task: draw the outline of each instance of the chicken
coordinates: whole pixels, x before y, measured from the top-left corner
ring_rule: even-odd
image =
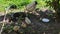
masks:
[[[37,1],[35,1],[31,3],[26,6],[26,12],[34,12],[32,11],[36,8],[37,2]]]
[[[27,17],[29,15],[26,13],[31,12],[34,13],[35,7],[36,9],[37,1],[36,1],[32,2],[32,3],[27,5],[26,8],[25,14],[26,12],[25,22],[28,24],[31,24],[31,20]]]

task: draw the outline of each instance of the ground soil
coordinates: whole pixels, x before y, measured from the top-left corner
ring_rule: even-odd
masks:
[[[55,19],[50,21],[49,23],[45,23],[39,20],[41,17],[39,16],[35,16],[28,18],[30,19],[32,23],[31,22],[31,26],[28,27],[33,27],[31,28],[35,30],[34,31],[38,32],[35,34],[45,34],[43,33],[48,34],[59,34],[60,30],[60,23],[56,23],[58,22],[54,21]],[[5,14],[2,12],[0,12],[0,15]],[[8,34],[14,34],[12,33],[17,34],[13,32]],[[30,33],[26,32],[28,33],[24,33],[27,34],[32,34]],[[1,28],[1,27],[0,26],[0,28]],[[4,34],[5,34],[5,33],[4,32]]]

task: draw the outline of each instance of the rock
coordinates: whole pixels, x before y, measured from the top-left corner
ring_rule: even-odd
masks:
[[[50,20],[46,18],[44,18],[43,17],[42,22],[49,22]]]
[[[14,26],[13,29],[15,31],[19,30],[20,27],[18,26]]]
[[[23,34],[23,32],[20,32],[20,34]]]
[[[31,20],[27,17],[25,17],[25,21],[27,24],[31,24]]]
[[[24,28],[26,28],[28,26],[24,23],[23,23],[20,25]]]

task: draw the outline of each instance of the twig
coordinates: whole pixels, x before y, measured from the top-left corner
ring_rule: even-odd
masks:
[[[3,29],[6,21],[5,22],[7,11],[6,9],[6,12],[3,14],[5,14],[4,19],[2,25],[3,23],[1,30],[0,29],[0,34],[2,34]]]
[[[2,34],[2,33],[4,26],[4,22],[0,31],[0,34]]]

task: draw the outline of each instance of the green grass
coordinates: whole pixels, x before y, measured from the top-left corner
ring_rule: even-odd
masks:
[[[25,6],[30,3],[34,1],[35,0],[0,0],[0,11],[5,11],[5,7],[7,7],[12,4],[18,5],[16,6],[20,9],[25,7],[23,6]],[[37,8],[44,7],[46,6],[46,4],[44,0],[36,0],[38,3]]]

